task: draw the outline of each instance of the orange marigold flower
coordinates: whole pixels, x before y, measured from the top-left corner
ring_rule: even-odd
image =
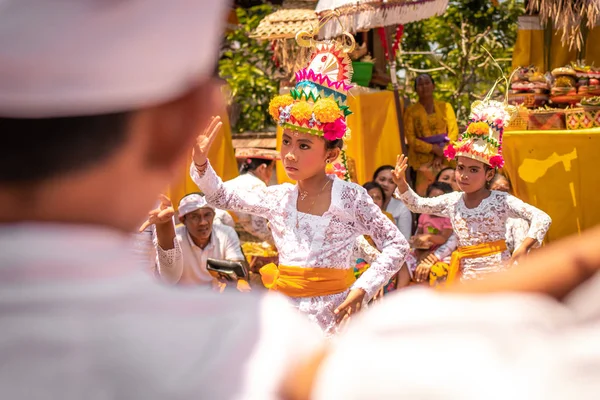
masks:
[[[467,129],[467,133],[478,136],[483,136],[489,133],[489,126],[487,123],[483,122],[474,122],[470,124],[469,125]]]
[[[274,97],[269,104],[269,110],[268,108],[269,113],[275,121],[279,120],[280,108],[284,108],[294,102],[294,100],[291,95],[287,94],[286,95],[282,95]]]
[[[321,123],[332,123],[342,116],[343,116],[341,111],[336,101],[330,98],[324,98],[318,100],[314,105],[313,110],[316,119]]]
[[[293,117],[298,121],[307,121],[312,117],[313,109],[309,103],[305,101],[299,101],[293,105],[290,112]]]

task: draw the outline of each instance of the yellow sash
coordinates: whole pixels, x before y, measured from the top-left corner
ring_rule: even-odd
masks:
[[[452,283],[458,273],[460,266],[460,261],[463,259],[475,258],[489,256],[505,251],[507,248],[505,240],[498,240],[498,241],[457,248],[457,250],[452,253],[451,260],[448,272],[448,276],[446,280],[446,284]]]
[[[355,281],[354,273],[353,269],[308,268],[304,268],[291,266],[278,266],[271,263],[261,267],[260,272],[264,286],[270,290],[278,291],[290,297],[309,297],[330,295],[343,292],[352,286]]]

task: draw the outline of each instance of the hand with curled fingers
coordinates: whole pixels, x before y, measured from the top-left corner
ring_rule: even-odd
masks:
[[[143,223],[139,230],[141,232],[142,232],[152,225],[159,225],[168,223],[172,223],[172,220],[175,213],[174,208],[170,199],[161,193],[160,198],[160,205],[156,208],[150,211],[148,215],[148,219]]]

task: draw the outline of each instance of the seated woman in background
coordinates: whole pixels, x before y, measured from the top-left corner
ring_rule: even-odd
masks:
[[[460,189],[457,184],[456,179],[455,169],[451,167],[447,167],[443,169],[436,175],[435,182],[443,182],[448,184],[452,187],[453,191],[460,191]]]
[[[385,197],[381,208],[391,214],[395,224],[406,239],[410,239],[412,232],[412,214],[409,209],[405,206],[403,202],[392,197],[393,194],[396,188],[396,185],[393,181],[392,176],[393,166],[389,165],[383,165],[376,169],[373,176],[373,181],[379,185],[383,190]]]
[[[526,220],[519,218],[508,218],[506,225],[506,241],[507,247],[512,254],[523,242],[527,236],[527,233],[529,229],[529,224]],[[502,191],[513,195],[513,193],[511,184],[507,177],[497,172],[490,182],[490,190]],[[533,247],[536,248],[540,246],[538,245]]]
[[[443,246],[451,247],[453,243],[448,243],[453,235],[452,225],[450,219],[428,214],[421,214],[419,218],[418,227],[416,235],[411,238],[410,243],[412,248],[406,259],[406,264],[408,268],[403,268],[399,273],[399,288],[408,285],[411,281],[419,283],[428,281],[431,264],[427,259]],[[449,184],[442,182],[435,182],[429,186],[426,193],[427,197],[437,197],[454,191]],[[443,258],[449,258],[451,252],[445,252]],[[453,242],[455,248],[457,242]]]
[[[406,111],[404,119],[405,129],[409,152],[408,156],[411,167],[416,171],[415,192],[421,196],[424,196],[429,185],[434,182],[436,175],[446,166],[451,165],[443,156],[443,149],[449,141],[456,141],[458,137],[458,128],[454,111],[451,104],[434,99],[435,84],[432,77],[427,74],[421,74],[415,80],[414,87],[419,99],[417,103],[410,106]]]

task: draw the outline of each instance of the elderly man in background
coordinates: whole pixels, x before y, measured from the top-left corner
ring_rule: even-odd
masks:
[[[207,259],[211,258],[219,260],[236,261],[244,261],[238,236],[233,228],[219,223],[215,224],[215,209],[208,204],[203,195],[196,193],[185,195],[181,200],[178,209],[178,219],[183,224],[175,227],[173,220],[174,211],[170,199],[162,195],[160,207],[150,213],[147,224],[154,224],[156,231],[155,245],[157,254],[157,263],[158,275],[166,282],[174,284],[191,285],[209,285],[215,281],[207,270]]]

